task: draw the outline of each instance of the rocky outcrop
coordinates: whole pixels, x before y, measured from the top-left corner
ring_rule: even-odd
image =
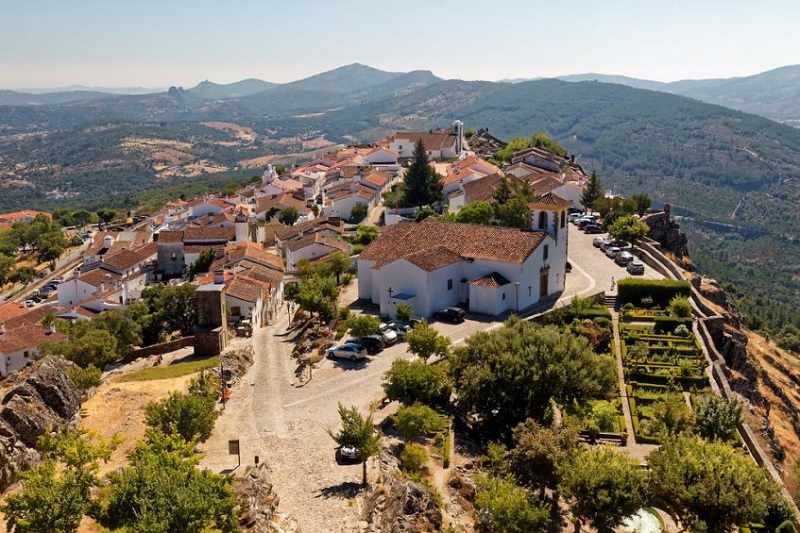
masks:
[[[269,471],[265,463],[255,467],[248,467],[243,476],[236,479],[233,485],[233,492],[237,500],[242,503],[243,512],[240,519],[241,531],[263,532],[271,530],[271,522],[279,504],[279,499],[273,488]]]
[[[396,458],[389,452],[383,451],[380,458],[386,481],[377,485],[364,499],[363,518],[369,525],[368,530],[376,532],[420,532],[443,531],[441,510],[430,490],[424,485],[402,477],[397,466]]]
[[[494,157],[498,152],[507,146],[507,143],[489,134],[488,128],[482,128],[477,130],[467,141],[470,149],[480,157],[486,159]]]
[[[680,225],[670,218],[670,209],[668,204],[664,206],[664,211],[647,215],[642,218],[642,221],[646,223],[650,228],[648,237],[658,242],[663,250],[673,254],[679,259],[679,263],[684,269],[691,265],[688,262],[689,255],[687,246],[688,242],[688,238],[680,229]]]
[[[248,345],[243,347],[234,349],[228,349],[220,355],[220,367],[215,367],[212,372],[219,377],[221,368],[225,372],[224,381],[230,384],[237,383],[252,365],[254,361],[254,354],[252,345]]]
[[[39,456],[35,449],[36,442],[40,436],[70,422],[78,412],[82,398],[81,392],[76,388],[66,372],[73,364],[59,357],[49,356],[14,374],[0,383],[0,460],[0,491],[16,481],[18,473],[29,468],[38,462]]]

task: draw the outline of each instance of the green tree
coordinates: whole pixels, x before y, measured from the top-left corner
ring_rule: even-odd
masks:
[[[456,348],[449,358],[460,407],[481,417],[484,423],[503,433],[509,434],[513,427],[529,418],[542,421],[551,402],[567,403],[576,400],[583,402],[593,398],[604,398],[615,389],[616,374],[612,359],[594,354],[587,339],[569,332],[562,332],[555,326],[541,326],[513,317],[506,321],[503,328],[494,331],[476,333],[467,338],[465,344]]]
[[[447,421],[445,417],[426,405],[419,403],[401,407],[396,414],[392,416],[392,420],[404,440],[408,442],[412,442],[424,436],[428,436],[443,430],[447,427]]]
[[[348,220],[349,224],[359,224],[367,217],[368,213],[368,208],[367,204],[363,203],[357,203],[351,210],[350,216]]]
[[[631,195],[630,199],[635,203],[636,207],[636,213],[641,217],[651,206],[651,200],[647,194],[643,193]]]
[[[91,322],[92,326],[97,329],[101,329],[110,333],[117,340],[117,355],[124,356],[131,352],[132,347],[141,344],[141,326],[127,317],[121,312],[114,310],[107,310],[95,317]]]
[[[40,262],[54,261],[62,255],[69,244],[61,230],[58,230],[46,232],[39,235],[36,242],[36,247],[38,251],[37,257]]]
[[[391,368],[384,374],[382,386],[385,393],[390,399],[399,401],[407,406],[418,402],[443,412],[448,409],[451,392],[451,387],[445,364],[433,365],[428,365],[422,360],[409,361],[404,359],[397,359],[392,362]]]
[[[376,334],[378,332],[380,325],[380,320],[378,317],[370,315],[354,315],[348,319],[347,324],[353,336],[359,337]]]
[[[429,164],[429,159],[424,144],[420,138],[417,143],[414,150],[411,163],[406,171],[404,179],[404,193],[403,204],[408,207],[429,205],[441,201],[441,195],[442,187],[441,178]]]
[[[53,211],[52,215],[54,220],[58,222],[62,227],[66,227],[75,226],[76,224],[70,209],[61,207],[63,208],[57,208]]]
[[[193,332],[197,324],[197,306],[196,285],[186,283],[178,286],[159,284],[154,284],[147,287],[142,291],[142,297],[147,303],[148,307],[154,315],[153,319],[158,325],[160,331],[169,334],[178,330],[182,335],[189,335]]]
[[[361,415],[356,407],[346,408],[339,402],[338,411],[341,419],[342,427],[338,433],[333,433],[330,429],[328,432],[332,439],[340,446],[350,446],[356,448],[359,452],[363,470],[362,479],[362,484],[367,485],[366,461],[371,457],[378,454],[380,450],[380,436],[375,433],[372,415],[365,417]]]
[[[85,226],[96,221],[96,217],[97,216],[85,209],[80,209],[72,212],[73,219],[76,225],[85,228]]]
[[[0,254],[0,286],[4,285],[8,280],[11,273],[16,263],[13,258],[2,254]]]
[[[590,177],[584,186],[581,197],[581,203],[585,208],[595,209],[595,202],[604,196],[605,192],[598,177],[597,176],[595,171],[592,171]]]
[[[683,523],[690,526],[698,520],[704,521],[710,533],[729,531],[732,526],[761,521],[767,516],[769,503],[777,489],[764,470],[731,446],[722,442],[710,442],[698,436],[683,434],[664,442],[661,448],[651,453],[648,457],[655,494],[669,504]]]
[[[412,309],[409,305],[405,304],[399,304],[396,308],[396,318],[400,321],[407,322],[411,320],[412,314]]]
[[[607,432],[615,432],[619,430],[619,413],[615,402],[609,401],[601,400],[593,402],[591,409],[590,417],[597,425],[600,431]]]
[[[113,209],[107,208],[101,208],[95,212],[98,219],[106,226],[117,216],[117,212]]]
[[[491,224],[494,214],[494,206],[488,201],[477,201],[471,202],[459,210],[456,215],[456,221],[460,223],[465,223],[487,225]]]
[[[651,422],[651,432],[663,438],[674,436],[683,433],[691,433],[694,429],[695,425],[694,416],[692,410],[686,403],[682,395],[671,394],[665,396],[659,401],[654,403],[651,408],[652,413]]]
[[[536,132],[532,134],[531,141],[532,147],[539,148],[562,158],[567,158],[567,150],[559,143],[552,139],[546,134],[543,132]]]
[[[119,357],[116,338],[110,332],[100,329],[90,328],[78,336],[68,340],[54,343],[47,342],[42,345],[41,352],[47,355],[60,355],[81,367],[86,368],[93,365],[101,369],[108,364],[117,361]]]
[[[336,302],[339,292],[335,279],[331,276],[324,276],[316,274],[304,280],[300,283],[294,299],[301,308],[311,313],[317,313],[323,321],[330,321],[336,314]]]
[[[433,355],[440,357],[444,357],[448,354],[450,346],[450,340],[445,336],[438,333],[435,328],[424,320],[414,325],[413,329],[405,335],[409,351],[420,357],[426,362]]]
[[[26,284],[34,280],[39,278],[39,273],[32,267],[28,266],[24,266],[16,269],[8,276],[8,280],[14,283],[22,283]]]
[[[232,480],[231,476],[222,476],[205,469],[198,469],[199,458],[193,454],[194,442],[186,442],[179,436],[149,430],[147,434],[148,440],[139,444],[131,456],[130,464],[119,472],[110,474],[107,503],[103,511],[101,522],[105,527],[130,531],[143,531],[164,533],[174,531],[197,533],[209,531],[232,532],[239,531],[238,520],[239,509],[230,489]]]
[[[341,285],[341,275],[349,269],[353,262],[349,256],[341,251],[333,254],[325,264],[332,274],[333,273],[336,277],[336,283]]]
[[[613,238],[627,242],[630,242],[632,246],[649,234],[649,226],[632,215],[625,215],[616,219],[607,229],[608,232]]]
[[[743,405],[737,400],[729,401],[724,397],[711,393],[697,397],[693,407],[697,431],[701,437],[711,440],[718,440],[729,442],[737,439],[738,426],[743,422]]]
[[[211,265],[216,259],[216,252],[212,249],[202,250],[201,252],[196,260],[190,266],[187,274],[190,280],[192,280],[199,274],[208,272]]]
[[[176,433],[188,442],[196,439],[203,443],[209,438],[220,413],[214,409],[216,402],[217,384],[207,376],[203,375],[191,382],[189,391],[186,395],[173,390],[166,399],[147,404],[145,408],[145,416],[148,426],[165,433]]]
[[[549,508],[540,502],[532,501],[524,488],[516,486],[510,480],[491,476],[480,475],[476,477],[476,486],[475,505],[478,511],[478,518],[485,531],[511,533],[527,533],[535,531],[545,531],[550,519],[550,513]]]
[[[117,440],[107,441],[82,431],[64,430],[58,433],[41,437],[38,446],[46,457],[39,465],[19,474],[23,484],[21,492],[9,495],[0,509],[5,516],[7,529],[18,533],[55,532],[76,531],[84,515],[96,515],[96,506],[91,498],[91,491],[99,485],[98,473],[100,459],[107,462],[117,444]]]
[[[226,185],[221,189],[220,193],[225,197],[231,197],[237,194],[240,188],[240,184],[233,182]]]
[[[679,296],[675,296],[669,301],[668,309],[671,315],[676,317],[685,318],[691,317],[692,313],[692,306],[690,301],[687,297]]]
[[[528,419],[515,427],[513,431],[513,447],[509,452],[509,462],[511,470],[518,482],[527,487],[532,488],[538,487],[542,495],[547,486],[553,487],[559,482],[558,467],[579,448],[579,436],[577,431],[567,426],[545,427],[534,420]]]
[[[289,207],[280,211],[278,215],[278,220],[283,224],[289,226],[293,226],[299,218],[299,215],[297,209],[293,207]]]
[[[599,533],[612,532],[622,519],[634,513],[648,501],[648,475],[635,460],[606,446],[597,446],[574,454],[558,468],[560,477],[559,488],[567,498],[574,498],[573,514],[588,518]]]

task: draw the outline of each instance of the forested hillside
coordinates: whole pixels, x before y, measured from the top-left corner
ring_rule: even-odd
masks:
[[[541,130],[565,146],[587,170],[596,170],[605,188],[625,195],[645,191],[657,203],[672,203],[675,213],[684,217],[692,253],[699,266],[722,280],[735,281],[745,310],[759,313],[773,328],[787,321],[797,324],[800,243],[800,131],[762,118],[680,96],[607,83],[542,80],[514,84],[452,80],[442,81],[428,72],[388,73],[360,65],[350,66],[239,98],[211,99],[175,87],[161,94],[111,97],[45,106],[0,106],[0,211],[105,202],[131,207],[138,201],[134,193],[218,172],[240,179],[259,172],[263,155],[283,155],[283,161],[298,160],[341,144],[376,141],[398,130],[428,130],[462,120],[468,128],[488,127],[493,136],[508,139]]]

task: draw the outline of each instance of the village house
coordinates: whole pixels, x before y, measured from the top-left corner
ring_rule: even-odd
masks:
[[[431,160],[439,161],[458,158],[461,154],[463,148],[462,143],[462,124],[456,120],[451,130],[442,130],[428,133],[410,132],[398,132],[389,138],[389,149],[398,154],[399,160],[408,160],[412,158],[415,147],[418,142],[422,141],[428,156]]]
[[[494,202],[494,194],[501,185],[504,179],[508,181],[511,188],[519,186],[523,183],[513,175],[504,176],[500,173],[487,176],[462,184],[459,189],[452,192],[447,196],[447,203],[449,212],[456,212],[471,202],[480,201]]]
[[[399,304],[408,304],[415,315],[430,317],[436,310],[455,305],[467,305],[470,311],[495,316],[507,311],[521,311],[539,302],[556,296],[564,290],[568,244],[566,221],[569,202],[549,193],[528,206],[531,213],[531,230],[504,227],[449,223],[426,220],[418,224],[403,223],[388,227],[358,257],[358,296],[380,306],[380,313],[394,317]]]
[[[51,214],[46,212],[41,212],[33,210],[26,210],[24,211],[13,212],[0,214],[0,229],[6,229],[11,227],[15,222],[23,222],[29,224],[39,215],[43,215],[49,218],[53,218]]]
[[[452,192],[459,191],[466,184],[484,177],[497,174],[502,175],[502,171],[496,166],[476,156],[468,156],[452,163],[446,164],[435,164],[434,166],[437,172],[443,176],[442,183],[443,186],[442,191],[443,197],[447,198]]]
[[[40,346],[45,342],[59,342],[67,339],[66,335],[55,330],[55,323],[45,327],[40,324],[48,309],[43,307],[35,310],[20,308],[16,303],[8,303],[0,305],[0,376],[4,376],[10,373],[18,371],[40,353]]]
[[[280,229],[275,232],[276,247],[279,253],[286,261],[287,272],[293,272],[296,267],[296,262],[302,259],[307,259],[313,262],[320,262],[325,260],[335,253],[340,252],[349,253],[349,244],[342,240],[341,236],[344,232],[344,220],[338,217],[328,216],[323,216],[308,222],[297,224]]]

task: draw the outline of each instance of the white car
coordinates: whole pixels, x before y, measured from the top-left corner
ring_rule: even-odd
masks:
[[[24,306],[30,308],[35,306],[36,304],[35,300],[29,299],[27,301],[26,299],[23,303]]]
[[[398,333],[391,328],[385,323],[381,323],[379,327],[379,334],[383,337],[385,342],[387,346],[392,345],[396,343],[398,339]]]

